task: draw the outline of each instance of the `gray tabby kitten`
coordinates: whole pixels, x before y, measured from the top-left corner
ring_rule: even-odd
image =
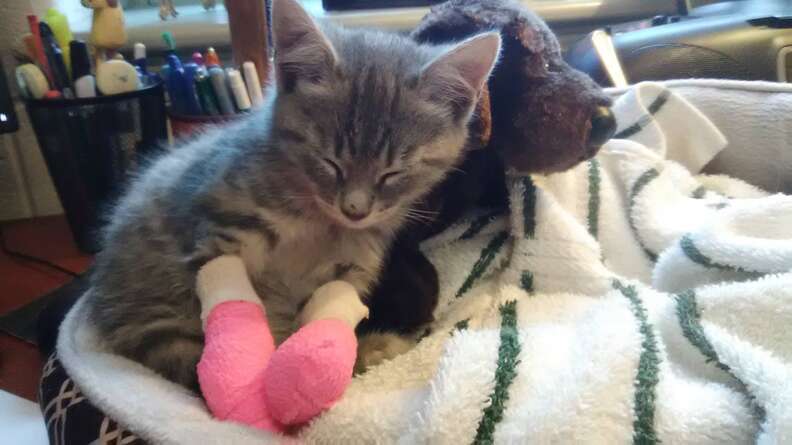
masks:
[[[497,33],[484,34],[450,48],[421,46],[404,37],[377,32],[351,31],[315,23],[295,0],[275,0],[272,12],[276,86],[266,106],[235,126],[213,131],[161,158],[137,180],[116,209],[106,233],[104,250],[97,256],[89,301],[90,315],[110,349],[140,363],[185,386],[197,388],[195,368],[203,347],[200,305],[193,288],[198,268],[210,259],[225,253],[240,254],[265,307],[277,343],[294,331],[298,312],[317,287],[337,278],[348,281],[364,296],[378,277],[382,260],[396,231],[411,214],[410,207],[444,177],[461,159],[471,112],[496,59],[501,41]]]

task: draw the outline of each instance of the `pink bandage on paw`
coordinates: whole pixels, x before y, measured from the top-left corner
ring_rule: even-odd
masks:
[[[333,319],[322,319],[309,323],[286,340],[276,351],[271,358],[265,374],[265,401],[273,418],[278,422],[287,425],[296,425],[309,421],[336,402],[343,394],[350,382],[356,357],[357,341],[354,331],[346,322]]]
[[[263,308],[258,304],[247,301],[226,301],[215,306],[207,317],[205,325],[205,347],[197,369],[200,386],[208,407],[214,416],[220,419],[234,421],[272,431],[282,431],[282,426],[272,419],[264,402],[264,388],[265,370],[275,349],[273,340]]]

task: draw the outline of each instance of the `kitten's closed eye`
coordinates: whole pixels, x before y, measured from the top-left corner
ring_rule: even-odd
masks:
[[[378,181],[378,187],[389,186],[394,184],[400,180],[404,172],[405,171],[392,171],[394,172],[389,172],[382,175]]]
[[[334,175],[339,183],[344,180],[344,170],[340,167],[338,163],[329,158],[323,158],[322,163],[326,170],[332,175]]]

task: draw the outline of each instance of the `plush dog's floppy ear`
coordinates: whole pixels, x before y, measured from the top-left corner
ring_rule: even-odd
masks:
[[[309,81],[317,83],[327,78],[332,72],[338,58],[330,42],[311,17],[296,0],[274,0],[272,7],[272,33],[275,52],[274,58],[278,85],[286,90],[291,90],[298,81]]]
[[[457,118],[466,117],[477,101],[482,89],[490,74],[499,54],[501,43],[500,35],[496,32],[489,32],[470,38],[455,46],[450,50],[429,63],[422,71],[420,83],[421,92],[427,99],[449,106],[453,114]]]

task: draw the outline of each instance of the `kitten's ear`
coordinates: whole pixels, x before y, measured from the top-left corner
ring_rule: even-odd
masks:
[[[491,72],[500,52],[501,42],[500,35],[496,32],[489,32],[471,38],[456,45],[450,50],[428,64],[422,71],[420,86],[422,94],[428,99],[450,107],[455,119],[466,117],[472,110],[479,97],[481,91]]]
[[[296,0],[274,0],[271,11],[273,44],[275,51],[274,59],[279,86],[288,90],[292,90],[297,81],[306,80],[317,83],[325,79],[331,74],[337,59],[334,49],[329,41],[319,28],[317,24]]]

